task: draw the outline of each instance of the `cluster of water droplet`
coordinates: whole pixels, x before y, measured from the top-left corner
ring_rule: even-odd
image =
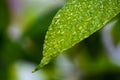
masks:
[[[44,56],[43,60],[41,61],[41,65],[44,65],[48,63],[51,59],[55,57],[62,52],[67,49],[84,39],[86,38],[93,33],[101,28],[110,20],[116,15],[120,12],[120,0],[68,0],[68,2],[65,7],[62,8],[56,15],[52,22],[46,35],[45,40],[43,52],[43,56]]]

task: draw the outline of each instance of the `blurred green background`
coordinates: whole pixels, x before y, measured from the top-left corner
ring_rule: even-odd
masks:
[[[102,29],[92,35],[88,38],[77,44],[75,46],[68,50],[64,52],[62,52],[66,54],[62,54],[55,59],[41,70],[35,73],[32,73],[32,71],[39,63],[42,57],[42,51],[44,40],[45,35],[48,28],[53,18],[59,9],[63,7],[65,5],[66,1],[67,0],[0,0],[0,80],[120,80],[120,15],[119,15],[115,18]]]

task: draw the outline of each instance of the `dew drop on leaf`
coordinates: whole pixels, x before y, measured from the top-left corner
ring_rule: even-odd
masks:
[[[106,24],[120,12],[120,0],[68,0],[68,1],[64,7],[60,10],[58,12],[54,18],[47,32],[45,39],[43,50],[43,59],[42,59],[40,64],[35,70],[35,71],[41,68],[45,65],[47,64],[53,59],[64,51],[70,48],[76,44],[77,43],[81,41],[89,36],[95,32],[100,29]]]

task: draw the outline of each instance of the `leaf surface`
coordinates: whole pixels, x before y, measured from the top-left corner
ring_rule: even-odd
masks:
[[[61,53],[66,50],[70,48],[76,44],[77,43],[81,41],[89,36],[95,32],[100,29],[113,18],[120,12],[120,0],[68,0],[68,1],[64,7],[60,10],[58,12],[54,18],[47,32],[45,39],[43,50],[43,59],[42,59],[40,64],[35,70],[35,71],[43,67],[43,66],[47,64],[53,59]]]

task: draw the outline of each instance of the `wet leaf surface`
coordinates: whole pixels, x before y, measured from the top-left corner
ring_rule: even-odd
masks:
[[[47,32],[45,39],[43,50],[43,58],[40,64],[35,70],[35,71],[41,68],[45,65],[47,64],[53,59],[64,51],[70,48],[76,44],[77,43],[81,41],[89,36],[95,32],[100,29],[106,24],[120,12],[120,0],[68,0],[68,1],[64,7],[60,10],[58,12],[54,18]]]

